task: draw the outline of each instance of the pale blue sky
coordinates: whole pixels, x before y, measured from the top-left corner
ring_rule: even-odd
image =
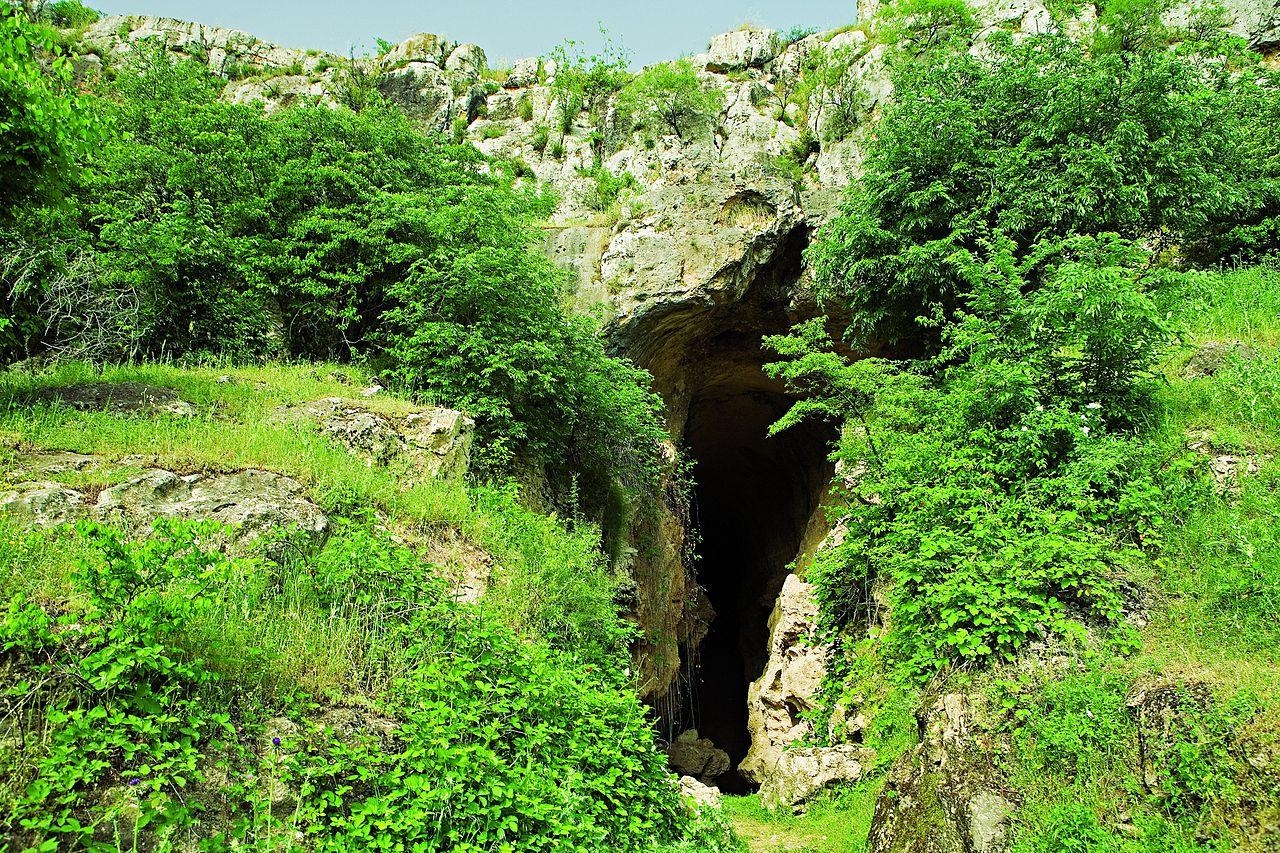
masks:
[[[87,4],[110,14],[152,14],[241,29],[288,47],[315,48],[345,54],[349,47],[372,50],[377,36],[394,42],[416,32],[433,32],[480,44],[494,63],[544,53],[567,37],[597,46],[599,21],[631,52],[635,66],[704,50],[711,34],[731,30],[748,20],[785,31],[795,25],[825,29],[854,22],[857,13],[855,0],[633,0],[629,2],[586,2],[582,0],[555,0],[541,3],[504,0],[398,0],[357,3],[344,0],[87,0]]]

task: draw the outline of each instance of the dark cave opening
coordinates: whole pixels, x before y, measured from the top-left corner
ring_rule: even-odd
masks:
[[[671,700],[658,712],[669,739],[692,728],[729,754],[730,770],[709,781],[729,793],[747,793],[756,787],[736,770],[752,746],[748,726],[748,687],[762,674],[769,655],[768,621],[790,567],[806,546],[815,545],[826,531],[821,505],[834,472],[827,456],[837,433],[833,425],[804,424],[769,437],[768,430],[795,402],[782,383],[767,376],[762,367],[775,357],[762,346],[764,336],[784,333],[798,322],[823,313],[804,281],[804,252],[810,236],[803,225],[781,235],[771,254],[742,281],[730,267],[700,299],[656,304],[641,313],[639,320],[616,330],[618,347],[651,372],[673,418],[673,432],[694,462],[693,525],[698,533],[696,579],[715,615],[707,624],[700,613],[693,618],[707,632],[695,631],[678,647],[683,672],[661,697]],[[838,321],[831,322],[838,339]]]
[[[793,401],[762,374],[757,343],[755,364],[703,389],[692,399],[685,435],[695,466],[697,523],[701,539],[698,549],[697,577],[717,615],[700,649],[691,687],[692,719],[701,734],[729,753],[732,769],[715,781],[725,791],[742,794],[753,787],[735,771],[751,745],[748,730],[748,685],[762,674],[769,654],[768,620],[789,569],[809,535],[832,472],[827,456],[833,432],[820,424],[799,425],[770,438],[767,428],[787,410]]]

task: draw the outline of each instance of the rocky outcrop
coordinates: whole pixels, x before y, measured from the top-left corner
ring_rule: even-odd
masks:
[[[750,781],[768,784],[781,773],[787,748],[813,734],[812,724],[802,716],[815,706],[826,670],[826,660],[830,650],[826,646],[816,643],[814,635],[819,613],[812,586],[793,574],[786,578],[769,622],[769,657],[763,674],[748,688],[748,726],[752,746],[738,769]]]
[[[1007,826],[1015,807],[999,782],[999,776],[991,765],[992,739],[983,722],[982,697],[950,692],[923,706],[918,715],[922,742],[893,768],[884,792],[878,799],[869,836],[869,850],[873,853],[996,853],[1004,849]]]
[[[52,526],[86,517],[144,526],[158,518],[177,518],[217,522],[235,529],[239,537],[252,538],[277,529],[296,530],[313,539],[323,539],[330,524],[322,511],[304,495],[303,486],[295,480],[269,471],[249,470],[226,474],[181,474],[154,467],[122,483],[102,488],[78,488],[46,480],[25,480],[0,493],[0,512],[37,526]],[[55,453],[45,457],[57,459]]]
[[[282,409],[276,415],[276,421],[289,424],[313,426],[372,464],[406,463],[415,474],[438,477],[460,476],[466,470],[475,432],[474,420],[455,410],[436,407],[415,407],[404,404],[397,415],[380,413],[351,400],[335,397],[322,399]]]
[[[856,783],[870,767],[875,757],[874,751],[850,745],[842,745],[835,747],[814,747],[790,749],[781,754],[759,791],[760,804],[768,809],[787,807],[797,811],[803,811],[807,803],[820,792],[833,786]]]
[[[682,733],[667,749],[670,768],[680,775],[694,777],[708,785],[730,768],[730,761],[728,753],[716,747],[710,739],[700,737],[697,729],[691,729]]]
[[[704,784],[689,776],[681,776],[678,781],[680,793],[697,808],[719,808],[721,801],[721,792],[718,788]]]
[[[228,474],[201,474],[181,475],[163,469],[150,469],[139,476],[100,492],[92,514],[105,519],[118,519],[133,522],[148,522],[157,518],[178,518],[215,521],[236,528],[242,536],[260,535],[277,528],[300,531],[313,539],[321,539],[328,533],[328,518],[305,496],[302,484],[291,478],[272,472],[252,469]]]
[[[260,39],[243,31],[154,16],[108,16],[97,21],[83,34],[82,43],[102,57],[113,57],[128,53],[139,41],[155,40],[170,50],[204,62],[214,74],[225,76],[296,67],[302,72],[313,72],[341,61],[336,56],[319,52],[286,48]]]
[[[196,414],[196,406],[179,398],[178,392],[171,388],[134,382],[102,382],[77,384],[50,388],[39,391],[29,398],[31,403],[59,405],[83,411],[101,411],[122,415],[136,415],[149,417],[160,415],[187,417]]]

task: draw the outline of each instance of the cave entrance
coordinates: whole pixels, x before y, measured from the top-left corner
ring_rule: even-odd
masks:
[[[748,730],[748,685],[763,673],[769,654],[769,619],[790,566],[821,524],[820,503],[833,472],[827,458],[833,431],[818,424],[799,425],[771,438],[767,430],[794,402],[759,369],[765,358],[757,344],[736,379],[705,387],[691,400],[685,438],[694,461],[696,519],[701,539],[698,549],[697,576],[716,615],[699,649],[691,686],[691,717],[702,737],[708,738],[729,754],[732,768],[715,782],[729,793],[744,793],[752,788],[735,770],[751,746]],[[749,342],[740,340],[735,348],[739,354]]]
[[[699,534],[695,576],[715,614],[708,626],[700,606],[686,599],[683,603],[699,630],[689,630],[678,649],[682,673],[660,696],[667,700],[658,712],[670,739],[691,728],[729,754],[730,770],[710,780],[729,793],[745,793],[753,788],[736,770],[751,746],[748,724],[748,686],[762,674],[769,655],[768,621],[792,562],[826,532],[821,504],[834,471],[827,455],[837,431],[819,424],[805,424],[770,438],[768,428],[795,402],[781,383],[766,376],[762,366],[776,357],[762,347],[762,337],[782,333],[820,311],[803,282],[808,231],[802,224],[781,235],[767,259],[750,258],[750,268],[730,269],[696,298],[643,304],[631,322],[614,327],[617,346],[650,372],[668,407],[673,437],[682,442],[694,462],[694,524]]]

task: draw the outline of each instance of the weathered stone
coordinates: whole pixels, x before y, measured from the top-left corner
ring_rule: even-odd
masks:
[[[400,68],[406,65],[420,63],[429,64],[442,68],[457,44],[439,35],[431,33],[420,33],[408,37],[379,58],[380,65],[387,70]]]
[[[1188,360],[1182,371],[1183,379],[1193,379],[1211,377],[1238,361],[1248,362],[1256,358],[1257,354],[1248,344],[1237,340],[1209,341],[1199,346]]]
[[[802,715],[813,707],[826,672],[825,662],[830,649],[813,643],[819,612],[813,587],[793,574],[787,576],[769,621],[769,657],[762,675],[748,687],[748,727],[752,746],[738,768],[745,778],[769,786],[782,771],[787,747],[812,733],[812,726]]]
[[[701,738],[695,728],[682,733],[668,748],[669,764],[674,771],[682,775],[692,776],[709,785],[719,776],[729,770],[730,760],[728,753],[716,747],[710,739]]]
[[[696,808],[719,808],[721,801],[721,792],[718,787],[706,785],[688,775],[680,777],[678,784],[681,794],[690,800]]]
[[[37,403],[53,403],[84,411],[106,411],[114,414],[165,415],[188,417],[196,413],[195,405],[180,399],[176,389],[135,382],[99,382],[78,384],[44,389],[33,394],[30,401]]]
[[[470,43],[465,43],[456,47],[448,56],[445,62],[446,70],[457,73],[469,78],[477,78],[487,69],[487,59],[484,51],[480,46]]]
[[[233,70],[245,69],[260,71],[298,66],[303,72],[312,72],[323,64],[332,65],[340,61],[336,56],[281,47],[242,31],[153,16],[109,16],[99,20],[84,33],[83,41],[104,57],[127,53],[140,41],[154,39],[168,49],[205,63],[214,74],[224,75]]]
[[[453,96],[452,86],[436,64],[415,61],[399,65],[381,75],[377,82],[379,92],[411,115],[443,127],[443,119],[448,114]]]
[[[37,526],[49,527],[73,520],[81,514],[84,504],[84,494],[59,483],[38,481],[20,483],[10,489],[0,491],[0,513]]]
[[[722,72],[750,68],[761,68],[781,52],[782,44],[777,32],[769,29],[742,29],[713,36],[705,61],[707,71]]]
[[[865,769],[874,759],[874,751],[846,744],[834,747],[795,748],[783,752],[759,790],[760,804],[769,809],[787,807],[800,812],[810,800],[824,789],[835,785],[855,783],[861,779]]]
[[[1003,795],[998,776],[991,764],[991,742],[971,695],[950,692],[922,708],[918,715],[922,738],[916,749],[902,757],[891,771],[884,793],[878,798],[868,842],[871,853],[995,853],[1003,849],[1007,823],[1015,808]]]
[[[303,493],[303,486],[293,479],[271,472],[254,469],[228,474],[182,476],[162,469],[151,469],[127,482],[105,489],[100,494],[92,512],[100,518],[144,522],[159,518],[178,518],[214,521],[237,528],[240,536],[257,536],[277,528],[300,530],[314,538],[324,538],[329,528],[328,518]]]
[[[517,60],[513,65],[511,70],[503,84],[504,88],[511,89],[525,88],[535,85],[540,82],[540,76],[542,69],[542,61],[536,57]]]
[[[251,79],[229,82],[223,91],[222,98],[232,103],[246,104],[260,101],[267,114],[300,102],[312,101],[336,106],[331,80],[315,79],[306,75],[281,75],[265,79]]]
[[[398,416],[377,413],[354,401],[333,397],[281,409],[273,417],[278,423],[313,423],[323,434],[336,440],[353,452],[365,457],[372,464],[387,464],[397,459],[407,460],[415,470],[423,475],[445,477],[461,475],[466,470],[474,437],[474,421],[460,412],[442,408],[420,408]]]

